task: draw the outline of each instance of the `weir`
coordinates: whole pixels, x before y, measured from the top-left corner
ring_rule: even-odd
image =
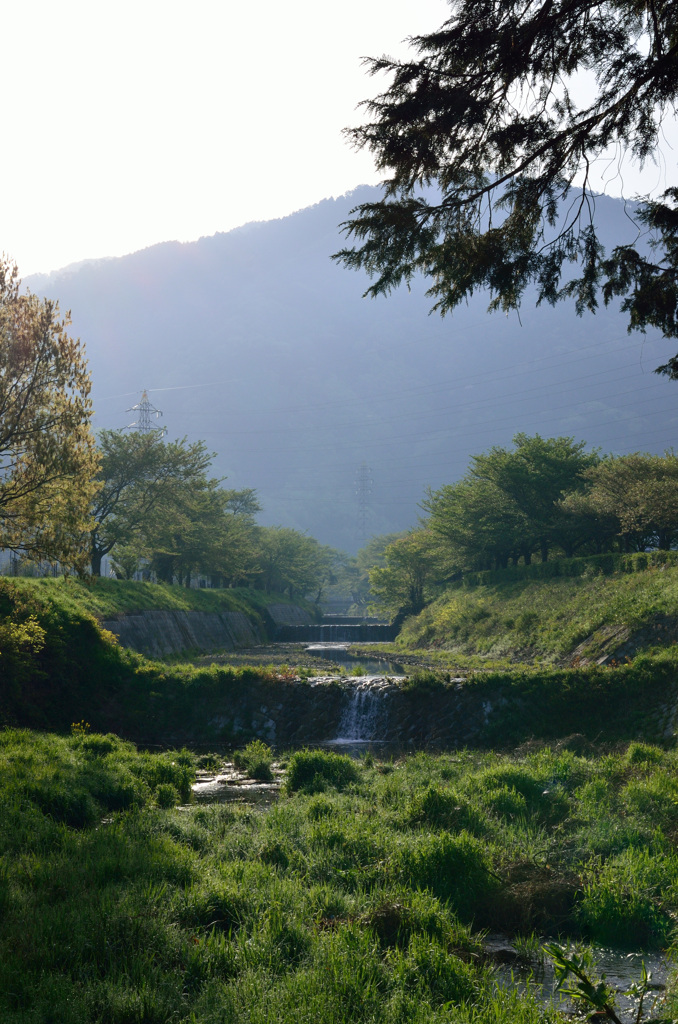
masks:
[[[386,691],[392,687],[382,678],[368,677],[361,677],[349,686],[336,737],[328,741],[328,745],[349,745],[374,742],[380,743],[386,741],[388,724],[388,704]]]
[[[317,643],[360,642],[366,643],[373,642],[392,642],[396,637],[398,628],[386,623],[366,623],[362,621],[352,623],[342,622],[296,625],[284,625],[279,627],[276,634],[276,640],[282,642]]]

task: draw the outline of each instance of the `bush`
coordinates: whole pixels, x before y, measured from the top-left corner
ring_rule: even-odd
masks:
[[[233,756],[233,761],[237,769],[251,778],[263,781],[271,781],[273,777],[271,768],[273,757],[271,749],[262,741],[258,739],[248,743],[244,750],[236,751]]]
[[[288,768],[286,783],[286,787],[289,792],[301,791],[309,793],[322,792],[328,785],[340,791],[359,779],[358,770],[354,762],[346,755],[340,755],[333,752],[315,751],[306,749],[297,752],[291,757]]]
[[[402,882],[415,888],[428,890],[440,900],[448,900],[461,917],[467,919],[472,917],[479,901],[489,897],[496,886],[496,880],[491,873],[485,846],[464,831],[457,836],[443,833],[418,836],[398,849],[394,858],[396,870]]]
[[[409,804],[408,811],[408,819],[411,824],[420,824],[436,828],[443,828],[453,831],[464,830],[475,833],[482,833],[485,829],[485,823],[481,814],[455,791],[430,785],[427,789],[414,795]]]
[[[156,794],[156,801],[158,806],[164,809],[168,809],[175,806],[179,803],[179,795],[175,787],[168,783],[162,783],[157,787]]]
[[[402,688],[408,691],[426,691],[443,689],[447,686],[450,680],[449,673],[438,672],[431,670],[422,669],[414,672],[411,676],[407,676],[401,684]]]

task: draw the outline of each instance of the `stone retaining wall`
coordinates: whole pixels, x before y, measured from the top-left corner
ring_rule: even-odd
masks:
[[[134,614],[128,614],[116,619],[103,621],[102,626],[116,635],[122,645],[152,657],[158,657],[187,650],[231,650],[239,647],[252,646],[265,642],[266,638],[262,629],[242,612],[222,612],[218,613],[172,610],[149,610]]]
[[[102,626],[117,636],[121,645],[151,657],[159,657],[191,650],[210,651],[232,650],[266,643],[271,638],[269,634],[288,626],[297,627],[312,622],[312,615],[307,609],[291,604],[280,603],[268,605],[260,621],[242,612],[227,611],[215,612],[168,610],[149,610],[127,614],[102,622]],[[268,630],[264,624],[265,618],[268,622]]]

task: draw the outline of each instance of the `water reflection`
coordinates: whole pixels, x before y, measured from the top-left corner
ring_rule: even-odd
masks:
[[[350,653],[348,645],[340,644],[314,644],[306,647],[307,652],[334,663],[348,675],[351,675],[358,666],[363,669],[363,675],[376,675],[398,677],[404,677],[406,673],[403,666],[395,662],[374,658],[368,658]]]
[[[607,983],[616,993],[616,1002],[619,1009],[627,1012],[636,1006],[634,1000],[623,995],[634,982],[640,982],[642,963],[651,974],[651,988],[644,1002],[645,1017],[656,999],[659,1011],[671,966],[666,958],[661,952],[628,952],[618,949],[602,947],[591,947],[594,966],[590,976],[598,978],[604,976]],[[529,991],[546,1004],[569,1004],[569,1000],[565,999],[557,990],[554,970],[549,960],[519,954],[506,937],[491,935],[484,940],[485,948],[496,964],[495,978],[501,988],[516,988],[521,992]]]

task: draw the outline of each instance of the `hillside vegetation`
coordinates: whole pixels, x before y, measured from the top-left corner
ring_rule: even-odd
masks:
[[[102,628],[98,620],[150,609],[243,612],[260,625],[263,637],[273,623],[266,615],[266,604],[285,600],[278,595],[267,595],[251,590],[210,591],[99,579],[92,585],[73,579],[4,579],[0,580],[0,726],[16,724],[60,730],[68,729],[71,723],[85,718],[97,728],[162,742],[199,704],[200,698],[236,692],[249,678],[274,679],[276,675],[268,670],[209,666],[201,668],[152,661],[119,646],[115,635]]]
[[[646,555],[591,557],[472,575],[465,583],[450,587],[418,615],[407,619],[395,645],[401,649],[433,648],[462,663],[472,657],[477,664],[540,663],[558,665],[577,665],[607,657],[625,660],[634,656],[637,651],[674,643],[678,635],[678,568],[669,552],[660,558]]]
[[[263,624],[267,605],[288,602],[288,598],[279,594],[269,594],[249,588],[216,589],[183,587],[133,581],[97,578],[90,582],[72,577],[34,579],[21,577],[14,579],[3,578],[0,582],[1,591],[12,606],[32,606],[46,611],[50,608],[62,613],[88,614],[103,620],[126,614],[147,610],[171,610],[212,612],[239,611],[249,615]],[[7,614],[7,603],[0,610],[3,614]]]

